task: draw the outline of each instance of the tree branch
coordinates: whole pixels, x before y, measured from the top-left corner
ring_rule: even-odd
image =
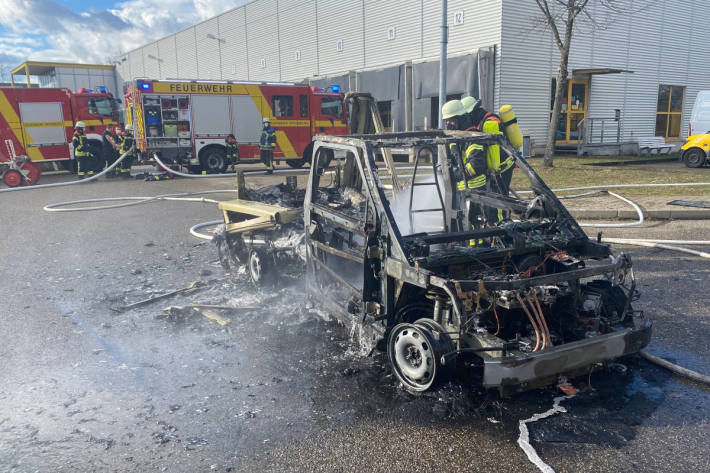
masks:
[[[564,47],[554,18],[549,9],[549,4],[548,6],[547,0],[535,0],[538,6],[542,12],[545,16],[546,21],[552,32],[554,40],[561,52]]]

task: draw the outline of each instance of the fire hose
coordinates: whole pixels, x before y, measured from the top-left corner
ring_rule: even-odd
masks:
[[[23,191],[39,189],[45,188],[66,186],[83,184],[97,179],[112,170],[130,153],[136,148],[133,147],[127,151],[108,167],[99,173],[84,179],[80,180],[47,184],[34,185],[22,187],[15,187],[3,189],[0,189],[0,193],[6,192]]]

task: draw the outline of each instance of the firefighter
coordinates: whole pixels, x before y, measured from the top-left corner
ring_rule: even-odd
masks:
[[[127,129],[122,132],[122,137],[119,150],[120,155],[126,154],[119,164],[118,176],[122,178],[130,178],[131,176],[130,172],[132,164],[136,157],[135,150],[135,142],[132,136],[130,129]]]
[[[457,182],[457,190],[462,192],[467,189],[480,191],[485,190],[487,181],[485,155],[483,145],[471,143],[466,145],[465,149],[461,151],[464,170],[462,179]],[[464,106],[460,100],[452,100],[445,103],[441,110],[445,128],[449,130],[464,130],[466,119]],[[468,210],[468,218],[473,230],[482,226],[481,222],[482,210],[480,205],[472,204]],[[456,144],[450,144],[451,152],[456,156],[459,152]],[[475,246],[483,244],[483,240],[470,240],[470,245]]]
[[[116,127],[113,132],[107,127],[103,133],[102,146],[102,156],[104,160],[104,169],[108,167],[115,162],[119,155],[121,129],[120,127]],[[110,172],[105,175],[108,178],[116,177],[118,175],[116,167]]]
[[[505,196],[509,195],[510,184],[514,168],[514,162],[513,158],[509,156],[501,163],[501,154],[499,145],[489,145],[486,151],[486,157],[488,172],[493,177],[492,182],[493,189]],[[470,112],[468,113],[469,131],[480,131],[486,133],[503,134],[502,126],[500,117],[491,112],[489,112],[482,107],[478,99],[470,97]],[[503,220],[503,213],[501,209],[498,212],[498,220]],[[469,99],[468,97],[463,100]]]
[[[263,128],[260,140],[260,158],[267,168],[266,174],[272,174],[274,169],[273,164],[273,153],[276,146],[276,131],[270,124],[270,119],[266,116],[263,120]]]
[[[457,181],[457,190],[462,191],[468,189],[484,190],[486,185],[486,163],[482,145],[478,144],[470,144],[462,152],[462,158],[466,180]],[[463,130],[467,120],[464,106],[460,100],[452,100],[445,103],[442,109],[442,116],[445,128],[449,130]]]
[[[233,134],[230,134],[225,138],[226,156],[228,163],[235,167],[239,161],[239,153],[237,140]]]
[[[84,122],[78,121],[75,126],[75,131],[72,140],[72,144],[74,152],[74,156],[77,162],[77,175],[80,180],[94,175],[95,163],[95,157],[88,142],[88,140],[84,132],[85,128]]]

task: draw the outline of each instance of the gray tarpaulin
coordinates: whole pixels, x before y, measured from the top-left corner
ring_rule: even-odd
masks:
[[[458,94],[475,96],[483,99],[483,106],[492,108],[494,96],[494,67],[495,61],[494,48],[485,48],[472,52],[471,54],[449,58],[447,62],[447,95]],[[438,96],[439,90],[439,61],[435,60],[413,64],[413,94],[415,99]]]
[[[402,74],[403,66],[394,66],[394,67],[358,72],[357,77],[358,91],[369,92],[376,100],[380,101],[397,100],[403,97],[403,93]]]

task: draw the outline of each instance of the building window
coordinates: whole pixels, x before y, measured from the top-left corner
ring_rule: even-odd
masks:
[[[274,95],[272,98],[272,107],[273,113],[275,117],[289,117],[293,116],[293,97],[289,96]]]
[[[685,86],[659,85],[655,131],[655,135],[667,138],[679,138],[680,136],[682,114]]]
[[[378,101],[377,106],[384,128],[388,131],[392,131],[392,122],[391,107],[392,101]]]
[[[307,95],[300,95],[300,117],[308,117],[308,99]]]

